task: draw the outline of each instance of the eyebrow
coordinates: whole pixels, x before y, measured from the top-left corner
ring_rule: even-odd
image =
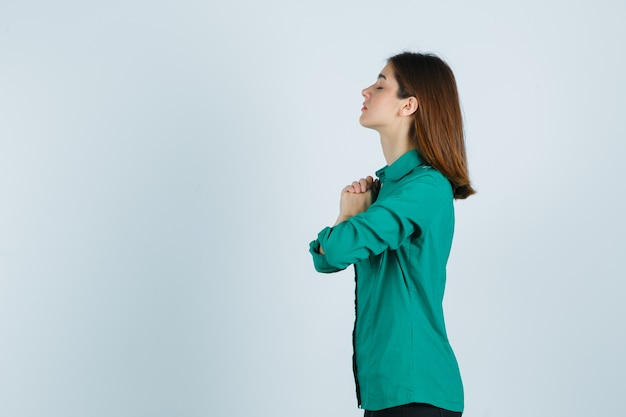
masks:
[[[382,78],[382,79],[386,80],[386,76],[382,74],[380,74],[379,73],[378,78]]]

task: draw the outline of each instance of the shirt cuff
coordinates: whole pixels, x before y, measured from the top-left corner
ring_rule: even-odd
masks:
[[[316,271],[323,273],[330,273],[339,271],[346,268],[338,268],[328,263],[328,262],[325,256],[319,253],[320,243],[319,238],[309,243],[309,251],[313,257],[313,261]]]

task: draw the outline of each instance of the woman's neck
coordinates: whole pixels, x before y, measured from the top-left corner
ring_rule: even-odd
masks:
[[[381,134],[380,137],[383,153],[388,166],[390,165],[407,152],[416,148],[411,143],[409,139],[408,134],[394,137]]]

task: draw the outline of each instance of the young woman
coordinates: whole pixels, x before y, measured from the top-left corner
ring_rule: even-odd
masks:
[[[354,264],[356,277],[356,316],[353,336],[354,350],[354,369],[358,401],[368,417],[461,416],[464,405],[463,389],[457,362],[447,337],[442,306],[446,276],[446,265],[452,242],[454,223],[453,199],[464,199],[474,193],[468,175],[461,112],[454,74],[438,56],[406,52],[390,58],[374,84],[361,91],[364,98],[360,124],[378,132],[387,165],[376,172],[377,179],[369,176],[346,186],[341,192],[339,216],[334,226],[324,228],[310,245],[316,271],[327,273],[336,272]]]

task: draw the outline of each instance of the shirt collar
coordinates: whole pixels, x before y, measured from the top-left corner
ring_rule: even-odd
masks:
[[[418,150],[413,149],[404,154],[391,164],[380,169],[376,172],[376,176],[380,179],[381,183],[387,180],[392,181],[396,181],[398,180],[410,172],[416,167],[424,164],[417,151]]]

